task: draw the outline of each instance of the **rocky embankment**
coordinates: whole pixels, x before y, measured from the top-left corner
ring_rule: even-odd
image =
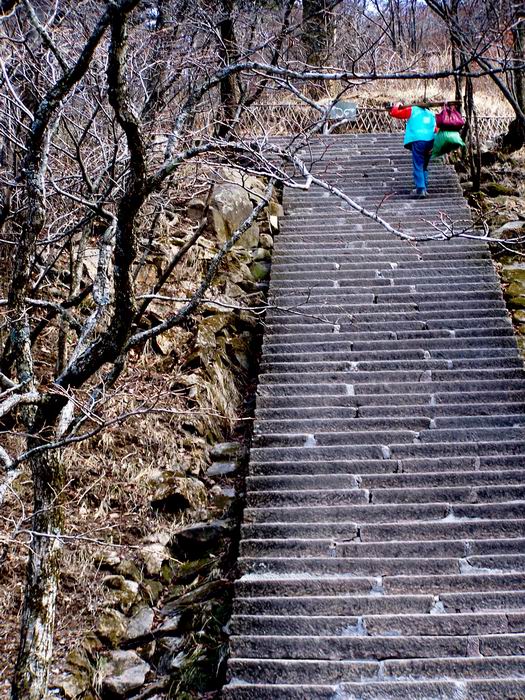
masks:
[[[502,241],[491,246],[493,255],[501,280],[506,302],[513,319],[522,353],[525,353],[525,155],[523,150],[509,156],[498,155],[493,163],[482,170],[481,192],[474,194],[470,194],[471,186],[466,175],[460,172],[465,192],[474,211],[478,213],[479,220],[485,222],[487,234]]]
[[[103,544],[90,550],[89,575],[101,591],[91,630],[78,630],[78,639],[63,661],[53,670],[52,696],[69,700],[115,700],[127,698],[212,697],[222,681],[227,650],[227,628],[244,485],[243,475],[251,429],[250,406],[259,343],[261,308],[264,304],[273,243],[280,207],[275,199],[236,245],[228,262],[221,267],[214,286],[187,332],[185,354],[176,345],[178,336],[161,339],[154,351],[163,355],[188,408],[188,419],[176,427],[187,465],[157,467],[140,473],[142,492],[147,497],[150,516],[147,534],[131,540],[128,533],[126,546]],[[197,224],[206,216],[209,225],[179,287],[196,287],[190,273],[203,268],[218,248],[253,210],[266,184],[253,177],[243,179],[235,170],[224,170],[209,202],[195,198],[187,204],[187,216]],[[208,414],[202,421],[190,420],[199,404]],[[177,355],[177,368],[167,360]],[[256,306],[256,313],[245,309]],[[120,541],[113,531],[113,542]]]

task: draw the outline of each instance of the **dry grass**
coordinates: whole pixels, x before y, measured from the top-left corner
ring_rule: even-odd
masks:
[[[107,398],[100,410],[108,420],[125,412],[151,407],[153,411],[111,427],[100,435],[65,452],[68,480],[65,497],[66,535],[78,539],[68,540],[64,549],[62,581],[57,614],[54,669],[61,669],[69,652],[79,646],[86,634],[94,629],[107,592],[102,585],[101,553],[117,550],[120,557],[142,566],[137,548],[144,539],[161,532],[170,535],[186,521],[201,518],[204,513],[197,511],[177,514],[154,511],[151,506],[153,476],[168,470],[199,477],[210,488],[205,472],[208,446],[229,436],[238,418],[245,372],[247,344],[238,337],[234,325],[239,323],[234,313],[206,306],[183,328],[175,328],[158,343],[149,344],[133,356],[116,392]],[[27,537],[19,531],[29,527],[31,488],[29,476],[24,474],[16,483],[4,506],[0,526],[0,617],[0,699],[8,700],[9,682],[15,657],[27,551]],[[195,280],[201,279],[205,263],[217,245],[213,240],[203,239],[187,259],[166,293],[177,298],[184,297],[195,288]],[[236,277],[244,256],[239,251],[232,259],[231,266],[221,271],[215,291],[222,299],[228,299],[226,281]],[[164,313],[165,307],[152,305],[152,313]]]

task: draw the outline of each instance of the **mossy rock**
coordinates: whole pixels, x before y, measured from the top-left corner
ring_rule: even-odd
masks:
[[[507,304],[511,310],[520,309],[525,309],[525,295],[524,294],[520,295],[517,295],[507,299]]]
[[[486,195],[490,197],[507,196],[518,196],[519,192],[514,187],[497,182],[488,182],[482,186],[482,190]]]
[[[177,584],[187,584],[194,580],[196,576],[200,575],[201,576],[207,574],[212,567],[216,566],[218,562],[216,557],[213,556],[186,562],[177,563],[174,569],[174,574]]]
[[[140,570],[134,562],[124,558],[116,568],[116,572],[126,578],[139,583],[142,579],[142,575]]]
[[[270,273],[270,263],[267,261],[255,261],[250,267],[251,275],[255,281],[260,281],[265,280],[269,277]]]
[[[163,586],[161,582],[153,579],[144,579],[141,585],[141,589],[143,593],[143,598],[149,601],[152,605],[156,605],[160,599],[163,593]]]
[[[515,283],[519,285],[525,289],[525,269],[516,267],[503,267],[501,273],[503,279],[511,284]]]
[[[116,610],[110,609],[106,609],[101,612],[98,617],[96,629],[98,636],[112,648],[116,648],[126,636],[128,623],[127,618],[121,613]]]

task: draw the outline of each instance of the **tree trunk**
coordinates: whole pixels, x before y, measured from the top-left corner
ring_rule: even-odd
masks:
[[[524,77],[525,55],[525,0],[516,0],[513,4],[513,56],[515,63],[515,67],[513,73],[513,86],[516,99],[522,111],[525,112],[525,81]]]
[[[305,49],[305,58],[307,63],[314,66],[322,67],[329,62],[333,45],[335,27],[331,13],[334,3],[327,0],[303,0],[303,29],[302,38]]]
[[[46,695],[49,672],[52,656],[56,601],[59,580],[62,545],[60,536],[63,532],[63,511],[61,503],[65,480],[64,469],[59,451],[45,451],[31,458],[34,498],[34,510],[32,520],[33,536],[30,543],[26,586],[21,624],[21,639],[12,688],[11,700],[42,700]],[[29,448],[43,444],[32,440]]]
[[[468,150],[468,158],[473,192],[478,192],[481,184],[481,155],[479,139],[479,130],[474,102],[474,92],[473,81],[471,77],[467,77],[465,83],[465,111],[466,121],[468,125],[467,142]]]
[[[220,85],[220,96],[221,110],[220,121],[217,127],[216,132],[218,137],[223,138],[228,134],[235,121],[239,99],[239,92],[237,86],[235,74],[230,74],[221,80]],[[224,65],[227,66],[235,62],[238,53],[233,18],[234,0],[223,0],[222,5],[222,10],[223,16],[219,24],[219,30],[221,42],[219,51],[221,59]]]
[[[331,13],[335,3],[328,0],[303,0],[303,12],[302,41],[305,53],[305,62],[311,66],[322,68],[330,63],[335,37],[335,26]],[[313,99],[319,99],[326,91],[326,85],[321,81],[317,83],[311,83],[308,92]]]
[[[513,54],[514,66],[512,72],[512,88],[517,103],[522,113],[525,113],[525,82],[524,78],[525,52],[525,4],[524,0],[515,0],[512,4],[513,26]],[[522,148],[525,143],[525,121],[518,113],[515,119],[510,123],[508,131],[503,140],[503,149],[508,152],[513,152]]]

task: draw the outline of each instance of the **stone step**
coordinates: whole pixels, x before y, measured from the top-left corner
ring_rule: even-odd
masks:
[[[344,681],[359,682],[361,688],[366,688],[371,680],[378,680],[381,675],[382,682],[412,679],[457,679],[463,682],[470,678],[504,679],[513,677],[521,678],[525,656],[515,656],[472,658],[449,657],[443,658],[387,659],[380,661],[338,660],[310,659],[303,660],[279,659],[252,659],[246,658],[232,659],[230,667],[230,677],[235,677],[242,672],[242,676],[245,682],[260,682],[263,677],[267,683],[321,683],[326,682],[336,685]],[[486,700],[517,700],[520,697],[488,695]],[[400,697],[415,700],[420,698],[404,695]],[[478,696],[474,695],[472,700],[481,700]],[[453,695],[446,700],[455,700]],[[422,696],[421,700],[431,700]]]
[[[294,305],[281,306],[277,308],[270,308],[267,312],[267,319],[275,319],[290,320],[294,317],[300,320],[303,318],[307,319],[312,315],[321,315],[325,318],[333,314],[338,315],[344,312],[354,315],[366,313],[375,314],[391,314],[417,312],[427,314],[431,317],[438,311],[443,312],[443,301],[422,302],[417,300],[397,301],[395,303],[379,301],[376,296],[375,301],[369,300],[363,303],[354,303],[353,299],[349,304],[343,299],[333,297],[329,300],[319,304],[311,302]],[[451,318],[461,311],[468,311],[475,313],[477,309],[494,310],[505,316],[507,312],[502,299],[483,299],[475,298],[467,300],[456,300],[450,302]]]
[[[350,272],[389,270],[407,271],[420,270],[445,271],[449,272],[456,271],[460,274],[465,271],[474,271],[493,272],[493,265],[491,260],[485,257],[475,258],[473,256],[448,259],[445,263],[438,253],[435,257],[422,259],[417,253],[400,255],[395,255],[391,253],[387,255],[357,255],[353,252],[347,251],[345,255],[343,250],[340,255],[322,255],[310,254],[302,260],[292,259],[284,259],[278,254],[272,260],[272,279],[276,279],[276,275],[287,273],[335,271]],[[350,260],[344,259],[351,256]]]
[[[407,575],[412,574],[428,575],[441,574],[460,574],[460,561],[453,558],[408,558],[352,559],[348,557],[293,557],[289,556],[273,557],[257,557],[241,557],[238,562],[241,574],[284,575],[340,575],[363,576]],[[513,561],[507,561],[505,566],[500,568],[509,571],[523,571],[524,567],[521,561],[513,565]],[[478,568],[472,564],[472,570]]]
[[[338,595],[325,595],[321,592],[310,595],[255,596],[249,597],[237,596],[234,602],[233,613],[239,615],[284,615],[289,616],[338,615],[347,616],[413,614],[428,614],[433,610],[444,610],[452,616],[461,613],[507,611],[522,611],[525,607],[525,592],[508,590],[491,592],[469,592],[465,594],[445,594],[440,596],[417,594],[380,596],[344,594]]]
[[[408,268],[400,266],[396,268],[386,263],[378,263],[365,270],[360,266],[353,270],[341,263],[339,268],[331,267],[323,270],[288,269],[281,270],[272,268],[271,278],[273,283],[279,281],[284,286],[288,283],[293,285],[311,281],[317,282],[321,276],[324,281],[338,281],[341,287],[354,286],[358,280],[370,280],[374,282],[379,278],[383,278],[405,284],[414,284],[420,279],[428,280],[434,278],[442,283],[457,281],[459,275],[465,281],[477,281],[481,284],[494,284],[494,273],[492,267],[485,264],[481,266],[466,265],[454,267],[446,265],[415,263]]]
[[[386,305],[372,305],[369,312],[366,307],[356,307],[333,304],[330,308],[302,309],[273,310],[266,317],[266,323],[270,329],[279,324],[285,332],[293,333],[297,327],[301,330],[306,326],[312,327],[314,334],[319,327],[323,333],[328,325],[340,331],[365,328],[384,327],[384,323],[400,327],[417,328],[436,327],[455,328],[470,325],[472,317],[488,325],[497,326],[511,322],[500,308],[481,304],[474,308],[452,308],[445,318],[442,310],[416,308],[412,305],[394,305],[398,308],[390,308]]]
[[[265,357],[280,354],[323,354],[327,352],[348,353],[366,353],[363,359],[382,359],[386,355],[395,358],[395,353],[400,353],[404,351],[428,353],[432,356],[438,356],[442,354],[461,357],[463,353],[474,353],[479,352],[481,357],[486,354],[490,356],[495,353],[512,350],[513,354],[517,356],[517,346],[514,336],[505,335],[501,336],[478,336],[475,347],[468,338],[457,337],[437,337],[424,339],[420,338],[404,340],[397,339],[365,341],[339,340],[333,333],[330,339],[318,341],[314,340],[304,342],[288,343],[274,343],[270,338],[266,338],[263,345]]]
[[[347,355],[340,359],[313,358],[295,361],[291,358],[287,363],[284,359],[280,362],[270,356],[262,365],[262,377],[278,373],[283,375],[296,372],[301,372],[306,374],[320,372],[356,372],[363,373],[404,372],[414,372],[431,370],[433,375],[435,370],[449,371],[454,370],[473,370],[518,368],[523,370],[523,360],[514,352],[506,353],[499,357],[438,358],[431,358],[413,359],[409,358],[373,360],[365,360],[355,359]]]
[[[274,252],[272,259],[272,270],[292,270],[296,268],[307,270],[342,269],[375,269],[379,266],[388,269],[445,269],[470,268],[494,271],[494,265],[488,251],[480,250],[448,252],[441,250],[427,251],[427,252],[411,249],[396,252],[392,251],[384,252],[359,251],[342,247],[337,251],[327,252],[324,247],[319,251],[313,250],[291,253]]]
[[[519,493],[519,489],[525,480],[523,473],[517,469],[494,472],[488,471],[470,471],[470,465],[465,462],[463,471],[444,470],[439,472],[419,471],[409,473],[397,471],[400,465],[387,459],[376,464],[374,460],[369,460],[363,467],[343,462],[299,463],[295,470],[293,464],[288,462],[261,464],[257,471],[251,470],[247,482],[250,499],[256,502],[258,493],[289,491],[301,500],[300,491],[319,493],[319,499],[330,497],[323,492],[341,491],[351,494],[347,497],[358,502],[363,498],[357,495],[357,489],[367,492],[366,501],[377,497],[377,502],[425,502],[425,492],[446,489],[469,489],[470,502],[489,500],[497,500],[497,493],[506,493],[505,489],[509,487],[508,493]],[[399,501],[386,501],[387,493],[392,493],[392,498],[399,497]],[[490,486],[496,489],[489,491],[477,491]],[[454,502],[454,491],[450,491],[450,502]],[[403,496],[399,491],[407,492]]]
[[[458,614],[406,614],[350,616],[326,615],[233,615],[230,629],[234,635],[310,636],[314,635],[347,637],[348,636],[462,636],[479,635],[484,636],[496,634],[521,633],[525,631],[525,610],[505,614],[501,612],[489,612]]]
[[[489,593],[505,591],[521,591],[525,582],[525,573],[485,573],[480,574],[436,575],[423,576],[409,575],[367,577],[334,575],[317,576],[310,574],[296,574],[288,576],[249,574],[238,580],[235,585],[236,595],[243,597],[293,596],[322,595],[367,595],[372,596],[409,595],[413,594],[438,596],[443,603],[447,594],[463,595],[477,593]]]
[[[483,257],[488,254],[487,242],[462,239],[454,239],[447,241],[422,241],[415,243],[396,238],[386,232],[383,237],[383,241],[379,241],[375,238],[371,240],[357,240],[347,237],[336,231],[329,230],[325,235],[323,253],[327,254],[332,253],[337,254],[347,251],[351,254],[355,253],[360,254],[370,253],[371,255],[380,254],[399,254],[416,252],[422,257],[448,254],[453,259],[457,256],[468,256],[473,255]],[[277,255],[298,255],[305,258],[309,258],[309,251],[305,250],[304,241],[295,240],[288,236],[282,236],[278,234],[274,241],[274,250]]]
[[[501,301],[500,290],[494,285],[492,275],[480,275],[462,276],[458,282],[458,276],[448,275],[397,279],[393,277],[390,270],[379,270],[377,276],[373,273],[351,276],[344,271],[324,271],[322,283],[315,283],[304,274],[294,285],[293,276],[287,274],[286,279],[280,280],[278,296],[271,287],[270,304],[277,308],[270,307],[267,314],[279,316],[288,311],[295,311],[298,316],[301,312],[304,317],[331,304],[337,304],[336,308],[343,307],[361,307],[383,306],[382,312],[391,311],[395,313],[395,305],[401,305],[400,311],[409,310],[405,306],[416,307],[430,311],[436,309],[436,301],[446,301],[446,288],[450,285],[449,293],[458,292],[458,301],[472,302],[459,305],[451,301],[451,310],[463,308],[470,309],[473,301]],[[434,309],[423,304],[426,300],[434,303]],[[317,298],[323,298],[323,302],[318,302]],[[359,313],[359,308],[352,310]]]
[[[499,319],[483,318],[477,316],[462,321],[457,319],[447,322],[446,318],[441,321],[420,321],[400,322],[354,323],[350,320],[335,323],[330,321],[315,325],[299,325],[290,327],[268,326],[268,338],[274,345],[291,343],[296,342],[301,343],[307,340],[315,342],[335,340],[370,341],[376,340],[383,341],[389,339],[466,338],[475,338],[481,335],[513,336],[513,330],[510,319],[504,318]],[[393,325],[396,329],[395,334],[390,330]]]
[[[380,489],[368,489],[362,485],[366,479],[361,478],[361,488],[349,489],[338,489],[328,488],[322,483],[322,477],[319,478],[319,488],[294,490],[258,490],[247,494],[247,502],[250,507],[260,507],[314,504],[320,505],[344,505],[364,503],[376,504],[397,503],[480,503],[525,500],[525,475],[522,476],[523,483],[512,485],[504,482],[496,486],[479,486],[476,481],[467,487],[453,486],[409,488],[400,486]]]
[[[460,221],[463,227],[467,227],[472,221],[471,213],[467,205],[454,203],[450,204],[429,197],[426,202],[416,202],[411,198],[404,201],[400,198],[393,202],[381,202],[381,196],[374,196],[370,197],[363,193],[357,193],[356,196],[351,196],[352,201],[367,209],[381,209],[377,213],[383,220],[393,216],[402,223],[405,212],[412,219],[420,218],[426,220],[432,217],[439,221],[444,214],[458,225]],[[321,206],[301,207],[297,212],[285,208],[287,228],[304,223],[310,226],[318,224],[329,223],[337,224],[352,220],[356,214],[366,218],[366,213],[358,212],[354,214],[352,206],[348,203],[338,206],[337,197],[330,206]],[[347,181],[331,180],[342,193],[351,184]],[[373,210],[371,214],[377,214]],[[350,216],[346,213],[350,211]]]
[[[286,290],[271,289],[269,303],[287,308],[301,308],[308,303],[374,304],[409,303],[420,305],[426,303],[442,304],[450,299],[450,290],[446,291],[446,285],[435,285],[436,289],[429,293],[421,290],[421,284],[390,287],[368,287],[365,292],[361,288],[346,290],[334,286],[321,288],[313,286],[302,291],[297,291],[293,288]],[[454,299],[465,302],[486,301],[502,301],[501,290],[494,286],[488,288],[483,285],[469,290],[463,291],[455,289]]]
[[[230,652],[232,657],[249,658],[289,658],[293,659],[370,660],[390,658],[411,659],[442,657],[468,657],[472,644],[468,636],[375,637],[371,639],[366,637],[311,636],[245,635],[230,637]],[[483,656],[503,656],[522,655],[525,642],[525,634],[501,634],[499,635],[480,635],[476,637],[476,642]]]
[[[385,469],[390,469],[392,461],[405,460],[412,458],[432,459],[441,457],[478,456],[497,456],[518,455],[525,458],[525,441],[518,441],[508,442],[502,435],[498,435],[501,441],[483,442],[405,443],[385,445],[355,444],[319,446],[314,448],[306,447],[276,447],[254,448],[251,452],[252,464],[275,462],[312,462],[350,460],[385,460]]]
[[[344,343],[340,345],[335,343],[326,345],[324,350],[320,351],[318,347],[299,349],[291,347],[287,350],[280,350],[268,346],[265,359],[261,362],[263,367],[276,366],[280,363],[286,363],[287,359],[292,364],[306,362],[331,362],[348,361],[360,364],[384,362],[426,360],[451,360],[455,362],[460,361],[481,359],[495,361],[505,358],[518,359],[518,353],[513,344],[508,347],[471,347],[469,343],[464,347],[426,349],[422,347],[409,349],[405,348],[397,348],[393,342],[388,350],[366,351],[353,350],[350,342],[345,350]]]
[[[272,398],[273,407],[280,404],[273,399],[281,397],[291,400],[293,396],[302,397],[337,396],[353,398],[360,406],[373,405],[383,405],[386,396],[400,405],[423,403],[431,404],[433,395],[452,395],[448,399],[451,404],[455,395],[465,392],[474,397],[479,394],[488,392],[495,393],[509,391],[524,391],[525,383],[519,376],[519,372],[512,370],[502,379],[488,379],[476,378],[469,385],[468,381],[442,379],[438,381],[404,382],[353,382],[343,376],[331,377],[329,372],[325,383],[309,383],[297,384],[276,382],[259,387],[259,397]],[[436,397],[434,403],[444,403]],[[423,395],[424,398],[416,399],[417,395]]]
[[[346,167],[341,164],[336,166],[330,175],[314,166],[311,172],[319,174],[325,183],[331,182],[335,184],[342,180],[348,181],[351,176],[354,183],[352,190],[349,194],[353,198],[355,192],[368,194],[372,197],[389,197],[389,203],[415,201],[412,192],[413,188],[412,171],[406,167],[387,167],[367,170],[363,167],[353,165]],[[291,212],[300,210],[302,206],[334,206],[339,200],[337,194],[328,192],[323,186],[316,189],[312,189],[307,192],[298,191],[295,195],[286,199],[285,207]],[[445,195],[449,199],[462,194],[462,189],[453,176],[437,176],[433,174],[431,180],[431,186],[428,191],[428,200],[436,199],[437,195]]]
[[[507,562],[512,564],[512,556],[523,557],[525,540],[521,538],[495,538],[488,540],[442,540],[416,541],[412,540],[387,542],[348,542],[329,539],[316,538],[314,539],[260,539],[242,540],[240,544],[241,556],[265,561],[280,558],[300,558],[308,561],[312,558],[317,558],[362,559],[366,561],[373,559],[380,561],[385,558],[426,559],[448,559],[452,557],[456,559],[458,569],[465,573],[480,566],[480,562],[484,562],[484,568],[498,568]],[[496,561],[490,558],[496,556],[498,566],[494,565]],[[503,570],[510,568],[504,565]],[[523,597],[525,605],[525,591]]]
[[[325,552],[325,556],[294,557],[290,555],[277,557],[263,556],[246,556],[239,559],[240,572],[245,574],[280,575],[341,575],[364,576],[423,575],[472,573],[499,572],[525,572],[525,554],[470,557],[466,559],[418,556],[409,558],[397,557],[370,559],[332,556]]]
[[[443,483],[435,476],[441,475],[448,479],[461,482],[461,474],[479,473],[481,478],[486,480],[491,472],[502,472],[502,478],[511,479],[514,474],[519,474],[523,466],[523,455],[504,454],[498,453],[494,456],[483,456],[477,457],[473,454],[446,458],[441,455],[430,458],[386,459],[382,457],[374,459],[366,458],[357,460],[344,456],[338,459],[328,457],[317,459],[316,454],[310,455],[310,459],[295,460],[296,453],[292,453],[293,459],[262,460],[250,463],[250,479],[256,480],[256,474],[268,478],[278,477],[280,484],[281,476],[296,477],[311,475],[319,475],[323,477],[323,484],[330,476],[347,475],[361,476],[361,483],[369,485],[373,483],[392,485],[394,474],[403,483],[402,478],[407,483],[428,478],[428,485]],[[250,488],[255,488],[255,484],[260,482],[252,482]],[[466,475],[463,479],[472,478]]]
[[[238,685],[234,682],[224,687],[223,694],[224,699],[234,698],[241,700],[304,700],[304,698],[315,698],[315,700],[333,700],[338,697],[347,700],[432,700],[450,700],[454,698],[465,700],[516,700],[525,696],[525,680],[521,679],[517,671],[515,678],[476,680],[446,681],[442,680],[430,681],[392,681],[344,683],[333,685],[319,685],[314,678],[311,683],[282,684],[278,681],[271,684],[258,683]]]
[[[511,502],[466,504],[432,503],[390,503],[358,505],[286,505],[267,507],[249,507],[245,509],[244,519],[246,523],[304,523],[333,523],[339,520],[361,524],[374,523],[390,523],[395,522],[403,526],[421,521],[451,522],[456,523],[481,519],[490,519],[519,518],[525,516],[525,502],[520,500]]]
[[[360,527],[357,522],[340,520],[336,522],[276,522],[244,524],[242,531],[242,539],[274,539],[293,538],[304,539],[329,538],[352,541],[359,538],[364,542],[399,541],[417,538],[423,541],[442,539],[485,539],[493,537],[500,538],[519,538],[525,536],[525,520],[511,520],[480,519],[449,521],[440,520],[396,522],[366,523]]]
[[[354,445],[384,445],[412,443],[456,443],[465,442],[512,441],[516,442],[525,439],[523,417],[519,416],[508,424],[498,423],[493,416],[486,424],[464,423],[455,420],[448,426],[435,420],[435,424],[430,427],[421,425],[421,419],[412,426],[392,419],[394,423],[384,427],[373,419],[351,419],[342,425],[334,423],[328,425],[328,430],[322,427],[314,432],[296,432],[292,431],[274,432],[260,432],[255,435],[253,443],[256,449],[270,447],[314,447]],[[310,422],[307,427],[313,427]]]
[[[269,421],[294,421],[307,424],[307,420],[322,422],[356,418],[359,414],[359,420],[366,419],[377,421],[406,420],[412,418],[416,419],[420,418],[435,419],[436,427],[440,427],[446,421],[467,424],[475,424],[478,420],[481,424],[493,418],[507,422],[512,420],[512,416],[516,416],[519,421],[522,417],[523,401],[510,399],[508,403],[470,403],[464,404],[458,403],[426,405],[420,404],[405,406],[390,405],[361,407],[357,405],[347,406],[343,405],[339,406],[335,400],[332,406],[307,407],[301,406],[294,407],[256,408],[256,424],[267,430]]]
[[[460,449],[462,444],[498,442],[506,443],[510,447],[515,445],[518,452],[521,453],[521,443],[525,442],[525,434],[523,425],[516,427],[503,427],[493,426],[470,428],[455,427],[454,429],[437,428],[417,430],[391,430],[327,432],[303,433],[286,433],[255,435],[252,452],[256,456],[263,454],[276,454],[275,450],[282,449],[282,455],[293,454],[288,451],[295,448],[294,456],[298,457],[311,455],[310,448],[318,448],[319,452],[323,452],[323,448],[332,446],[338,448],[368,446],[379,449],[379,453],[386,459],[397,456],[424,453],[429,446],[446,444],[453,448]]]
[[[522,368],[523,362],[508,359],[501,362],[501,370],[490,367],[486,369],[473,367],[475,360],[470,361],[471,365],[464,369],[441,368],[433,369],[427,369],[424,364],[416,365],[416,369],[373,369],[355,369],[350,361],[342,369],[324,370],[317,366],[305,367],[298,371],[292,365],[289,371],[273,372],[265,372],[261,373],[259,380],[266,390],[270,388],[272,384],[293,384],[303,386],[312,386],[334,382],[343,383],[354,386],[356,391],[363,385],[368,387],[372,381],[378,387],[382,384],[394,385],[402,383],[435,385],[441,382],[445,384],[470,380],[474,384],[478,381],[489,380],[525,380],[525,374]]]
[[[261,387],[257,400],[258,409],[299,409],[308,404],[309,408],[324,407],[359,407],[360,416],[394,415],[413,415],[411,407],[416,413],[420,408],[422,413],[435,406],[438,410],[442,407],[445,415],[447,407],[457,405],[462,399],[475,405],[485,402],[499,405],[508,398],[510,406],[523,403],[525,396],[525,390],[507,390],[505,385],[498,389],[483,390],[478,387],[478,391],[455,390],[449,386],[445,391],[438,386],[426,393],[405,394],[392,392],[387,395],[375,394],[358,394],[348,395],[346,386],[334,385],[333,391],[329,393],[282,395],[265,393],[265,388]],[[384,401],[390,402],[385,406]]]

